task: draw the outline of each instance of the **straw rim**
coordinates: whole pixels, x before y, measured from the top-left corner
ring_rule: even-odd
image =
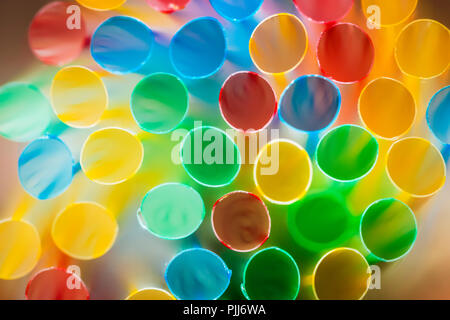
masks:
[[[343,124],[332,129],[320,138],[315,151],[315,157],[317,166],[322,173],[327,177],[333,181],[340,182],[355,182],[360,180],[367,176],[373,169],[376,165],[378,161],[379,155],[379,144],[377,140],[368,130],[361,126],[353,124]],[[358,177],[349,180],[345,180],[332,177],[331,175],[327,173],[322,169],[318,160],[318,150],[323,140],[330,134],[344,127],[351,127],[360,129],[367,133],[376,144],[377,150],[372,166],[362,175]]]
[[[35,273],[28,282],[26,286],[25,292],[25,296],[26,300],[30,300],[29,296],[28,295],[30,287],[34,279],[42,273],[55,270],[56,271],[61,271],[72,276],[76,278],[79,283],[81,283],[81,285],[85,292],[87,293],[86,300],[90,300],[90,293],[86,286],[84,282],[78,274],[74,273],[70,273],[65,269],[61,267],[57,267],[53,266],[52,267],[44,268]]]
[[[234,22],[240,22],[248,19],[254,15],[256,14],[256,13],[261,7],[263,3],[263,0],[258,0],[258,3],[256,7],[248,14],[243,17],[238,17],[240,18],[233,17],[223,12],[223,10],[218,9],[215,4],[217,0],[209,0],[210,4],[219,15],[227,20]]]
[[[368,263],[366,258],[357,250],[353,248],[347,247],[340,247],[331,250],[324,254],[319,260],[315,266],[312,275],[312,289],[314,296],[316,300],[320,300],[316,291],[315,281],[316,277],[317,270],[326,257],[339,251],[349,251],[354,253],[361,257],[363,262],[367,265],[367,270],[369,270],[370,266]],[[368,292],[369,288],[368,282],[366,282],[366,288],[365,290],[359,298],[355,299],[356,300],[362,300]]]
[[[294,297],[289,300],[296,300],[299,294],[301,285],[301,274],[297,263],[293,257],[285,250],[276,246],[271,246],[273,247],[268,247],[260,250],[254,253],[249,259],[245,265],[244,268],[241,286],[241,290],[243,294],[247,300],[251,300],[251,298],[249,297],[245,288],[245,284],[247,269],[251,262],[257,255],[262,253],[266,251],[273,250],[277,251],[286,256],[287,256],[294,266],[298,277],[298,282],[296,292]]]
[[[294,130],[302,133],[311,134],[319,133],[326,130],[332,126],[337,119],[339,115],[341,108],[342,96],[340,90],[336,84],[328,78],[321,75],[315,74],[309,74],[307,75],[303,75],[299,77],[292,81],[288,85],[283,91],[280,97],[278,112],[279,117],[282,123],[286,124],[286,125]],[[310,131],[297,128],[292,125],[285,120],[282,115],[281,111],[283,107],[283,103],[285,95],[296,83],[307,78],[314,78],[323,79],[326,83],[331,84],[334,89],[336,89],[338,106],[332,120],[324,127],[320,129]]]
[[[415,3],[414,4],[411,10],[401,20],[394,23],[384,24],[383,23],[377,24],[381,27],[392,27],[397,26],[403,23],[409,19],[412,16],[416,9],[417,8],[418,0],[414,0]],[[367,7],[364,3],[367,0],[362,0],[361,3],[361,11],[362,11],[365,18],[369,18],[369,16],[367,14],[367,10],[363,10],[368,8]]]
[[[80,157],[80,166],[83,172],[88,179],[102,185],[116,185],[124,182],[130,179],[135,176],[140,169],[142,165],[144,158],[144,148],[142,143],[138,137],[132,132],[126,129],[112,126],[110,127],[101,128],[91,133],[86,139],[83,144],[81,148]],[[87,169],[84,165],[83,157],[87,144],[94,134],[98,134],[100,132],[108,131],[112,131],[112,130],[116,131],[120,131],[129,135],[136,141],[139,148],[140,158],[139,163],[130,175],[117,181],[112,182],[108,182],[102,181],[98,179],[94,179],[90,178],[87,174]]]
[[[15,280],[23,277],[29,273],[34,269],[38,262],[42,254],[42,245],[39,233],[37,229],[34,225],[27,221],[22,219],[21,220],[17,220],[13,218],[5,218],[7,219],[0,220],[0,225],[4,225],[12,223],[19,223],[25,226],[31,230],[35,237],[37,241],[36,240],[37,246],[37,254],[34,262],[30,268],[14,275],[13,277],[9,276],[4,278],[0,278],[0,279],[7,280]]]
[[[310,21],[317,23],[326,24],[330,23],[334,23],[344,18],[351,10],[354,4],[354,0],[351,0],[351,4],[348,8],[343,15],[340,16],[335,19],[327,21],[325,20],[318,20],[313,18],[309,16],[305,13],[297,6],[297,1],[299,0],[294,0],[294,4],[297,10],[305,17]]]
[[[242,162],[241,158],[241,154],[239,149],[237,145],[231,137],[224,131],[214,126],[205,125],[203,126],[195,127],[188,132],[181,142],[181,146],[179,154],[180,156],[180,161],[185,171],[188,175],[192,179],[199,184],[203,186],[216,188],[226,186],[232,183],[238,175],[240,171]],[[215,130],[219,132],[225,136],[225,138],[232,142],[233,146],[234,152],[237,152],[236,156],[238,160],[238,168],[232,178],[231,178],[225,183],[216,185],[212,184],[208,184],[201,181],[194,177],[191,173],[186,167],[183,160],[183,148],[188,137],[192,135],[196,130],[203,130],[205,129],[211,130],[209,129]]]
[[[288,205],[293,203],[301,199],[308,191],[311,185],[313,176],[313,172],[312,163],[309,155],[305,149],[300,145],[292,140],[284,138],[272,140],[263,146],[259,152],[256,158],[254,165],[253,175],[253,179],[257,189],[262,196],[267,200],[272,203],[280,205]],[[303,191],[293,199],[286,201],[281,201],[270,198],[272,197],[267,196],[258,183],[257,174],[257,165],[262,155],[266,148],[271,145],[276,143],[280,144],[285,143],[289,144],[293,146],[303,154],[307,156],[306,157],[309,169],[309,177],[308,182]]]
[[[319,68],[324,75],[326,77],[334,81],[339,84],[354,84],[359,82],[363,80],[368,77],[372,70],[375,62],[375,49],[372,38],[370,36],[367,32],[355,23],[345,22],[338,22],[322,31],[316,46],[316,60],[318,64]],[[341,25],[346,25],[350,26],[354,28],[360,32],[368,39],[373,53],[373,57],[370,65],[367,72],[364,76],[359,79],[350,81],[345,81],[339,80],[332,76],[327,72],[326,72],[321,63],[319,56],[319,47],[322,41],[324,36],[327,32],[333,28],[340,26]]]
[[[195,247],[197,248],[192,248],[184,250],[176,254],[169,262],[164,273],[164,278],[169,290],[172,294],[177,300],[184,300],[175,294],[171,287],[170,282],[167,277],[168,275],[168,271],[173,262],[180,256],[189,252],[196,251],[201,251],[214,257],[221,265],[225,269],[223,270],[227,277],[227,283],[217,296],[210,300],[216,300],[222,296],[224,292],[228,289],[230,282],[231,278],[232,270],[228,268],[228,267],[222,258],[214,252],[210,250],[199,247]]]
[[[71,121],[64,121],[60,118],[60,114],[57,111],[55,105],[55,93],[56,77],[60,75],[64,72],[71,70],[84,70],[97,79],[105,98],[105,104],[102,110],[102,114],[105,112],[109,104],[109,95],[106,87],[101,77],[95,72],[89,68],[85,66],[79,65],[70,65],[62,68],[57,72],[53,78],[50,89],[50,103],[53,111],[60,121],[72,128],[82,129],[87,128],[91,128],[97,125],[101,120],[101,116],[95,121],[87,125],[79,125],[71,123]]]
[[[33,140],[25,146],[19,156],[17,164],[19,182],[25,191],[34,198],[40,200],[45,200],[52,199],[60,195],[66,191],[72,183],[74,176],[74,171],[75,161],[72,153],[66,143],[62,141],[59,137],[53,136],[48,136],[48,135]],[[20,162],[25,152],[27,152],[30,147],[35,143],[41,141],[45,142],[50,140],[56,142],[61,145],[63,149],[67,154],[71,160],[71,177],[69,182],[62,189],[57,191],[53,193],[51,197],[43,198],[38,195],[34,194],[28,190],[28,186],[22,180],[20,172],[21,172]]]
[[[434,101],[434,99],[444,91],[449,91],[448,93],[450,96],[450,85],[449,85],[440,89],[435,93],[433,95],[429,102],[427,107],[426,114],[427,125],[430,130],[437,139],[442,143],[446,145],[450,145],[450,141],[445,142],[437,135],[431,125],[431,116],[429,113],[431,106]]]
[[[124,300],[132,300],[131,298],[137,294],[142,292],[151,291],[157,291],[157,292],[165,294],[169,298],[171,298],[167,300],[176,300],[176,299],[173,294],[163,289],[155,287],[147,287],[139,289],[138,289],[131,292]]]
[[[406,137],[398,140],[393,143],[389,148],[386,154],[385,167],[386,172],[388,177],[391,182],[397,189],[417,198],[423,198],[430,197],[434,195],[440,191],[444,187],[446,180],[447,172],[446,163],[441,153],[437,147],[428,140],[424,138],[416,136],[412,136],[410,137]],[[395,182],[390,173],[387,164],[389,160],[390,154],[393,148],[399,143],[400,143],[406,140],[419,140],[429,145],[429,147],[435,150],[438,157],[442,160],[443,170],[444,173],[442,179],[443,180],[440,186],[436,190],[431,193],[427,194],[415,194],[407,191],[402,188]]]
[[[406,256],[413,248],[417,238],[418,230],[418,225],[417,220],[414,213],[410,207],[403,202],[399,200],[392,197],[388,197],[390,198],[385,198],[379,199],[373,202],[367,206],[362,215],[360,220],[359,229],[359,235],[362,243],[365,249],[372,255],[379,260],[383,262],[392,262],[400,259]],[[372,206],[384,201],[388,201],[391,200],[395,200],[392,202],[396,202],[401,204],[406,208],[413,218],[415,229],[414,239],[413,240],[409,247],[404,253],[399,256],[395,258],[390,259],[386,259],[375,254],[368,247],[364,240],[362,232],[362,228],[363,220],[365,216],[368,211]]]
[[[188,113],[190,101],[189,96],[189,92],[185,84],[180,78],[173,74],[166,72],[156,72],[146,76],[137,83],[133,89],[131,94],[129,104],[130,102],[130,110],[133,118],[141,130],[155,134],[166,134],[171,132],[178,128],[185,119]],[[146,128],[139,122],[135,113],[135,105],[133,101],[136,94],[137,87],[150,79],[157,77],[161,77],[162,76],[174,79],[181,85],[185,94],[186,100],[186,104],[184,113],[176,125],[169,129],[165,130],[157,130]]]
[[[225,31],[223,26],[218,19],[208,16],[204,16],[191,20],[182,26],[173,36],[170,42],[169,47],[169,57],[171,64],[179,75],[184,78],[192,80],[200,79],[204,79],[209,77],[217,73],[221,69],[224,64],[226,60],[227,52],[227,45]],[[209,73],[200,75],[189,75],[182,72],[178,68],[176,63],[174,63],[173,52],[174,41],[179,35],[179,33],[192,24],[199,22],[200,21],[209,21],[215,23],[219,30],[222,37],[223,42],[224,46],[223,55],[221,61],[217,67]]]
[[[364,127],[376,137],[381,139],[390,141],[394,141],[403,136],[409,132],[413,126],[417,119],[417,103],[415,98],[409,89],[400,81],[396,79],[389,77],[383,76],[374,79],[367,83],[359,95],[357,105],[357,109],[358,115]],[[414,106],[414,115],[411,123],[406,130],[399,134],[395,136],[390,138],[379,135],[374,130],[370,129],[366,122],[365,123],[364,118],[361,112],[361,101],[362,97],[370,85],[379,80],[389,80],[398,84],[405,90],[411,98],[413,102]]]
[[[212,229],[216,237],[224,246],[233,251],[240,252],[250,252],[259,248],[266,242],[270,235],[271,229],[271,218],[268,209],[263,200],[256,195],[250,192],[239,190],[235,190],[237,191],[232,191],[224,195],[217,200],[214,204],[212,208],[211,215],[211,223]],[[223,240],[218,234],[215,227],[214,220],[216,206],[223,200],[233,195],[234,194],[245,194],[256,198],[263,207],[265,211],[268,221],[268,225],[267,234],[264,239],[260,243],[253,247],[249,249],[243,250],[234,248]]]
[[[96,8],[96,7],[85,4],[83,0],[76,0],[79,4],[86,8],[96,11],[105,11],[114,10],[118,8],[124,4],[127,0],[120,0],[119,3],[111,7],[105,8]]]
[[[117,16],[113,16],[107,19],[100,24],[95,30],[91,38],[90,45],[90,52],[93,60],[102,68],[108,72],[112,74],[119,75],[123,75],[127,74],[134,73],[144,66],[150,59],[154,49],[155,37],[154,33],[145,23],[138,19],[134,17],[122,15]],[[115,20],[122,21],[130,21],[136,26],[137,24],[141,28],[145,29],[151,39],[151,43],[146,57],[136,66],[123,71],[119,71],[111,69],[110,67],[106,67],[105,63],[96,59],[96,55],[94,52],[94,41],[100,29],[104,26],[110,23]]]
[[[169,240],[176,240],[183,239],[191,235],[197,231],[204,220],[206,213],[205,205],[201,196],[199,192],[190,186],[181,183],[175,182],[167,182],[169,183],[164,183],[156,186],[150,189],[145,195],[141,202],[141,204],[138,210],[138,222],[148,231],[155,236],[162,239]],[[145,221],[140,222],[139,213],[142,217],[143,208],[142,208],[146,199],[151,196],[151,193],[161,188],[169,187],[167,186],[178,186],[189,190],[198,196],[202,204],[202,210],[201,219],[195,228],[189,233],[185,235],[175,236],[164,236],[159,234],[146,224],[142,225]]]
[[[86,261],[89,260],[93,260],[101,257],[105,254],[111,249],[115,242],[117,238],[119,227],[116,219],[110,210],[96,202],[92,201],[81,201],[79,202],[75,202],[68,205],[57,214],[54,219],[52,223],[51,230],[51,237],[53,241],[57,248],[70,257],[77,259]],[[56,228],[56,224],[58,220],[62,215],[66,213],[67,210],[80,205],[88,205],[97,207],[99,209],[109,217],[111,218],[115,225],[115,230],[114,235],[111,239],[111,242],[102,253],[96,255],[90,256],[84,256],[72,253],[67,250],[61,246],[55,239]]]
[[[219,102],[219,110],[221,114],[222,118],[227,124],[227,125],[241,133],[247,134],[256,133],[261,131],[267,128],[273,120],[278,109],[278,104],[276,94],[273,88],[267,80],[257,73],[252,71],[237,71],[228,76],[226,80],[223,83],[220,90],[218,104]],[[231,124],[225,116],[222,109],[222,102],[223,90],[228,81],[232,79],[235,76],[242,74],[250,74],[255,76],[264,81],[271,90],[273,94],[274,102],[274,111],[271,117],[264,125],[264,126],[259,129],[253,129],[245,130],[236,127]]]
[[[260,22],[258,24],[254,29],[250,37],[249,42],[248,48],[251,60],[255,66],[261,73],[274,76],[281,75],[288,73],[293,70],[297,68],[303,61],[305,57],[308,50],[309,44],[309,39],[308,34],[306,28],[301,19],[293,14],[288,13],[284,12],[285,13],[280,13],[274,14],[264,19]],[[290,68],[286,70],[279,72],[268,72],[264,70],[255,62],[254,57],[252,53],[251,46],[254,36],[260,26],[267,21],[274,18],[283,16],[287,16],[292,18],[300,24],[301,28],[304,33],[305,37],[305,47],[304,51],[296,64]]]
[[[413,21],[404,26],[398,34],[395,41],[394,48],[394,56],[396,63],[396,64],[402,73],[403,74],[414,79],[424,80],[431,79],[438,77],[445,73],[448,69],[450,65],[450,58],[446,66],[440,73],[426,77],[414,75],[407,72],[402,68],[400,62],[399,64],[398,55],[398,43],[404,31],[412,25],[416,23],[428,22],[439,26],[444,28],[447,32],[449,35],[449,39],[450,37],[450,30],[444,25],[438,21],[433,19],[417,19]]]

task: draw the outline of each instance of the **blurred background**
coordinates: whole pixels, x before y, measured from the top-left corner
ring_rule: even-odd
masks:
[[[194,120],[199,118],[206,124],[227,128],[219,112],[217,100],[221,85],[228,75],[239,70],[255,70],[248,55],[248,39],[255,26],[267,16],[280,12],[290,12],[300,16],[308,31],[310,43],[305,60],[283,79],[267,77],[279,96],[289,81],[303,74],[320,73],[315,56],[315,47],[319,36],[324,27],[302,18],[290,0],[266,0],[256,15],[248,21],[233,25],[217,15],[207,0],[192,0],[184,10],[167,15],[155,11],[142,0],[129,0],[121,9],[109,12],[97,12],[81,8],[91,34],[97,25],[111,15],[129,15],[141,18],[155,33],[159,48],[150,64],[138,73],[119,77],[105,73],[91,58],[87,48],[74,64],[85,65],[100,73],[110,94],[110,104],[99,126],[93,129],[67,129],[60,135],[77,159],[84,139],[95,129],[112,125],[121,126],[137,133],[144,145],[145,154],[143,167],[135,177],[117,186],[100,186],[89,180],[79,171],[68,191],[53,200],[39,201],[26,194],[21,187],[17,175],[17,162],[21,151],[26,144],[13,142],[0,137],[0,219],[6,219],[18,213],[38,229],[42,243],[42,257],[32,272],[17,280],[0,280],[0,299],[23,299],[26,285],[32,275],[42,268],[75,264],[80,266],[82,278],[90,291],[92,299],[124,299],[134,290],[147,287],[167,288],[163,276],[167,263],[180,250],[195,246],[202,246],[219,254],[233,272],[231,285],[222,299],[244,299],[239,289],[243,266],[252,253],[238,253],[227,249],[215,238],[211,229],[210,214],[213,203],[224,194],[233,190],[244,190],[257,193],[252,178],[252,166],[243,166],[237,180],[229,186],[215,189],[199,186],[186,175],[182,168],[170,163],[170,153],[174,143],[169,136],[156,136],[140,131],[130,115],[128,102],[131,90],[144,75],[157,71],[169,71],[166,50],[172,36],[184,23],[198,16],[215,16],[222,22],[226,30],[233,30],[235,36],[227,38],[229,49],[228,59],[219,73],[207,79],[187,82],[191,97],[190,112],[181,127],[190,129]],[[366,299],[450,299],[450,276],[448,272],[450,261],[450,187],[448,182],[438,194],[430,198],[416,199],[407,197],[396,190],[384,175],[376,187],[369,187],[370,175],[351,187],[327,181],[322,177],[315,179],[311,190],[333,188],[348,195],[350,209],[357,217],[368,204],[381,197],[396,196],[407,202],[416,214],[419,228],[416,243],[411,252],[399,261],[388,263],[375,262],[381,267],[381,290],[369,290]],[[356,111],[356,101],[361,88],[369,81],[380,76],[390,76],[404,81],[414,94],[422,117],[428,101],[438,89],[449,84],[448,71],[435,79],[413,83],[400,74],[392,55],[392,44],[401,27],[418,18],[434,19],[450,27],[450,0],[420,0],[414,14],[407,21],[387,32],[367,29],[358,0],[356,0],[352,10],[343,20],[358,24],[370,34],[376,49],[375,65],[369,77],[356,84],[339,84],[343,97],[342,110],[334,126],[345,123],[360,124]],[[106,206],[115,213],[119,224],[119,235],[112,249],[102,257],[89,261],[80,261],[66,256],[55,247],[48,231],[55,215],[71,202],[94,200]],[[204,222],[195,234],[186,239],[171,241],[156,238],[139,225],[136,213],[143,195],[155,185],[176,180],[194,186],[203,196],[207,214]],[[29,49],[27,35],[29,25],[35,13],[50,0],[1,0],[0,5],[0,85],[13,81],[32,82],[47,94],[53,77],[59,68],[45,65],[36,59]],[[272,234],[263,247],[275,245],[283,248],[293,255],[300,267],[303,281],[299,299],[312,299],[312,294],[308,277],[323,252],[310,252],[297,245],[286,232],[286,208],[266,202],[272,218]],[[306,146],[308,137],[284,126],[276,117],[270,127],[280,128],[283,135]],[[439,142],[433,137],[423,121],[416,124],[408,135],[425,137],[439,147]],[[355,231],[355,237],[342,244],[362,250]]]

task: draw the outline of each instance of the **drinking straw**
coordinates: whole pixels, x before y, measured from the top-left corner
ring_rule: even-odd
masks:
[[[276,95],[269,83],[262,77],[256,73],[247,71],[240,71],[229,76],[222,86],[219,98],[219,104],[221,115],[230,127],[247,133],[261,130],[268,126],[276,113],[277,107]]]
[[[254,165],[254,178],[255,184],[259,192],[269,201],[278,204],[287,205],[299,200],[309,189],[312,179],[312,165],[308,154],[303,147],[292,141],[285,139],[278,139],[270,142],[261,149]]]
[[[53,109],[58,118],[67,125],[76,128],[85,128],[94,126],[98,123],[108,104],[108,94],[105,86],[99,75],[88,68],[81,66],[69,66],[61,69],[54,77],[52,82],[50,95]]]
[[[191,1],[189,0],[146,0],[147,4],[154,9],[163,13],[167,13],[167,14],[180,10],[184,9],[186,5]]]
[[[249,50],[251,58],[256,67],[262,72],[272,74],[278,74],[288,72],[296,68],[301,62],[306,54],[308,43],[308,36],[305,27],[299,18],[291,14],[285,13],[280,13],[271,16],[261,21],[252,33],[249,43]]]
[[[375,165],[378,157],[378,142],[369,132],[361,127],[354,125],[343,125],[334,128],[325,134],[321,139],[316,150],[316,160],[319,168],[325,175],[334,180],[344,182],[355,181],[361,179],[369,173]]]
[[[205,214],[205,207],[201,196],[196,190],[188,186],[178,183],[167,183],[155,187],[148,192],[142,201],[139,212],[140,217],[146,229],[158,237],[165,239],[179,239],[184,238],[192,234],[198,229],[204,218]]]
[[[446,168],[444,160],[441,154],[437,148],[427,140],[419,137],[408,137],[397,141],[388,149],[386,167],[387,173],[392,183],[401,190],[416,197],[427,197],[436,193],[442,188],[445,183],[446,177]]]
[[[373,0],[361,0],[361,8],[362,12],[367,19],[370,19],[374,14],[380,21],[373,21],[375,25],[377,25],[385,27],[398,25],[406,21],[414,12],[417,6],[418,0],[399,0],[395,1]],[[372,8],[376,8],[377,12]]]
[[[417,223],[414,214],[408,206],[399,200],[393,198],[379,199],[368,206],[361,217],[360,232],[361,239],[365,248],[377,258],[383,261],[395,261],[405,256],[412,248],[416,239],[417,233]]]
[[[254,15],[260,8],[264,0],[209,0],[212,6],[220,15],[226,19],[233,21],[241,21],[246,19]]]
[[[79,276],[64,269],[52,267],[38,271],[29,281],[26,287],[25,296],[28,300],[89,300],[89,293],[84,283]]]
[[[74,160],[71,152],[64,142],[57,138],[53,137],[44,137],[35,140],[26,146],[20,155],[18,161],[18,174],[20,182],[25,191],[34,197],[41,200],[53,198],[63,193],[71,184],[73,177]]]
[[[243,278],[241,289],[245,297],[249,300],[296,300],[300,289],[300,272],[296,262],[290,254],[284,250],[277,247],[269,247],[257,252],[252,256],[244,267]]]
[[[357,25],[349,23],[338,23],[327,29],[321,34],[317,48],[317,57],[320,68],[324,75],[338,82],[345,83],[351,83],[360,81],[368,75],[372,68],[374,60],[374,47],[371,39],[368,34]]]
[[[38,88],[31,84],[12,82],[0,87],[0,135],[11,140],[20,142],[29,141],[37,138],[44,134],[51,122],[52,114],[50,103]]]
[[[332,191],[321,192],[310,194],[288,208],[288,229],[296,242],[301,246],[305,248],[316,252],[321,250],[334,248],[343,243],[350,236],[351,218],[351,214],[348,209],[344,198]]]
[[[83,17],[79,11],[77,16],[71,17],[71,12],[70,8],[74,3],[62,1],[54,1],[46,5],[39,10],[31,21],[28,32],[28,40],[29,46],[33,54],[42,62],[51,65],[63,65],[71,62],[80,56],[86,42],[87,34]]]
[[[224,64],[226,57],[226,41],[223,27],[217,19],[210,17],[201,17],[190,21],[179,29],[172,39],[169,48],[169,56],[172,64],[176,71],[183,77],[192,79],[205,78],[215,74]]]
[[[126,299],[127,300],[176,300],[174,296],[168,292],[162,289],[156,288],[144,288],[146,289],[141,289],[134,292],[129,295]]]
[[[39,234],[35,227],[26,221],[12,219],[14,220],[4,220],[0,222],[0,279],[7,280],[11,280],[20,278],[31,272],[39,260],[41,253],[41,243]]]
[[[231,275],[231,270],[229,270],[225,263],[218,255],[211,251],[201,248],[193,248],[181,252],[170,261],[165,272],[165,279],[170,291],[177,299],[186,300],[214,300],[219,298],[229,286]]]
[[[450,32],[442,23],[429,19],[418,19],[410,23],[402,29],[397,39],[394,50],[395,58],[398,66],[403,73],[409,76],[423,79],[427,79],[439,76],[447,70],[450,62],[449,56],[450,48]]]
[[[211,222],[214,233],[219,241],[229,249],[240,252],[246,252],[254,250],[260,247],[269,237],[271,226],[271,222],[269,212],[263,201],[257,196],[251,193],[243,191],[233,191],[223,196],[214,204],[211,215]]]
[[[109,72],[117,74],[124,74],[138,71],[150,58],[154,44],[154,34],[146,24],[135,18],[127,16],[115,16],[108,19],[98,26],[93,35],[91,41],[91,54],[94,60],[104,69]]]
[[[160,134],[167,133],[173,130],[183,121],[187,114],[189,103],[189,96],[187,88],[179,78],[173,75],[166,73],[154,73],[141,80],[135,87],[132,92],[130,105],[133,116],[141,129],[151,133]]]
[[[351,9],[353,5],[353,0],[323,0],[319,1],[311,0],[293,0],[294,4],[301,13],[313,21],[321,23],[329,23],[338,21],[345,17]]]
[[[91,180],[101,184],[117,184],[125,181],[133,177],[140,168],[143,160],[144,152],[143,145],[137,137],[128,131],[118,128],[111,128],[100,129],[90,134],[84,143],[81,149],[80,164],[83,171],[87,177]]]
[[[87,8],[93,10],[102,11],[113,10],[118,8],[123,5],[126,1],[127,0],[77,0],[78,3]]]
[[[341,102],[341,96],[339,88],[333,82],[326,78],[318,75],[305,75],[296,79],[289,84],[283,92],[280,99],[279,114],[280,120],[296,130],[307,132],[315,132],[323,130],[330,126],[336,119],[339,113]]]
[[[362,91],[358,101],[358,112],[362,122],[368,130],[377,136],[386,139],[395,139],[407,133],[411,128],[414,122],[416,115],[416,107],[414,98],[411,92],[400,81],[390,78],[383,77],[372,80]]]
[[[71,257],[82,260],[89,260],[97,258],[105,254],[111,248],[115,241],[118,231],[118,226],[115,218],[110,211],[95,202],[78,202],[69,205],[55,217],[52,225],[51,234],[53,240],[56,246],[63,252]]]
[[[241,158],[239,149],[234,141],[223,131],[217,128],[209,126],[195,127],[187,134],[182,143],[180,154],[182,165],[188,175],[199,184],[211,187],[221,187],[229,184],[235,179],[239,172],[241,164]]]
[[[428,125],[433,134],[443,143],[449,145],[450,143],[450,86],[446,86],[434,94],[430,101],[428,105],[426,116]]]
[[[332,250],[327,253],[320,259],[315,268],[313,274],[313,289],[316,299],[325,300],[359,300],[363,298],[368,291],[370,275],[371,274],[369,266],[364,256],[356,250],[351,248],[338,248]]]

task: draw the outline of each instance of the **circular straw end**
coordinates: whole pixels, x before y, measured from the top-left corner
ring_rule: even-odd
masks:
[[[219,99],[219,105],[222,116],[227,123],[233,128],[245,132],[255,132],[263,129],[272,121],[277,109],[277,105],[276,96],[271,86],[266,80],[256,73],[252,72],[243,71],[232,74],[224,83],[221,89]]]
[[[300,12],[308,18],[316,22],[323,23],[329,23],[338,21],[345,17],[351,9],[353,5],[353,0],[323,0],[319,1],[315,0],[293,0],[294,4]]]
[[[199,248],[194,248],[183,251],[174,257],[170,262],[165,272],[165,278],[168,286],[173,295],[178,299],[185,300],[214,300],[220,298],[228,287],[230,282],[231,272],[227,267],[224,261],[215,253],[205,249]]]
[[[127,16],[115,16],[108,19],[98,26],[93,35],[91,41],[91,54],[94,60],[104,69],[109,72],[117,74],[125,74],[138,71],[150,58],[154,44],[154,34],[146,24],[135,18]]]
[[[443,25],[436,21],[428,19],[420,19],[410,23],[402,29],[397,39],[394,52],[397,64],[402,72],[410,76],[423,79],[433,78],[442,74],[447,70],[450,63],[450,59],[449,55],[450,49],[450,31]]]
[[[27,300],[89,300],[89,293],[83,281],[75,274],[59,268],[48,268],[40,271],[32,277],[32,279],[28,282],[25,293]]]
[[[318,62],[323,73],[328,77],[338,82],[345,83],[350,83],[359,81],[366,77],[370,72],[372,68],[374,60],[374,47],[369,35],[362,30],[359,26],[349,23],[339,23],[325,30],[320,37],[317,49],[317,54]]]
[[[51,65],[63,65],[69,63],[78,58],[84,48],[87,36],[86,32],[85,23],[80,11],[79,7],[69,2],[55,1],[46,5],[39,10],[34,17],[30,25],[28,32],[28,41],[32,52],[41,62]]]
[[[140,211],[140,215],[146,229],[158,237],[165,239],[179,239],[184,238],[192,234],[198,229],[204,218],[205,212],[203,201],[199,193],[191,187],[177,183],[166,183],[158,186],[149,191],[145,196],[141,204]]]
[[[217,19],[210,17],[202,17],[190,21],[179,29],[177,33],[172,38],[169,49],[169,55],[172,63],[177,72],[183,77],[192,79],[209,77],[214,74],[223,66],[226,56],[226,41],[223,27]]]
[[[291,204],[304,196],[309,189],[312,179],[312,165],[308,154],[301,146],[290,140],[281,139],[272,141],[265,145],[260,151],[254,165],[254,180],[258,190],[268,201],[278,204],[285,205]]]
[[[84,260],[89,260],[97,258],[105,254],[111,248],[115,241],[118,231],[118,225],[113,215],[108,210],[96,203],[90,202],[72,203],[56,216],[53,222],[51,233],[54,242],[57,247],[66,254],[74,258]]]
[[[189,176],[199,184],[210,187],[219,187],[227,185],[234,181],[239,172],[241,164],[241,158],[239,150],[235,142],[223,131],[214,127],[205,126],[195,128],[187,134],[182,143],[180,154],[183,167]]]
[[[73,177],[73,167],[74,161],[71,152],[64,142],[56,138],[47,137],[35,140],[25,147],[20,156],[18,162],[18,175],[22,186],[29,194],[36,198],[41,200],[54,198],[64,192],[71,184]]]
[[[169,14],[170,13],[184,9],[186,6],[190,1],[191,0],[146,0],[147,4],[154,9],[163,13]]]
[[[446,178],[446,168],[444,159],[438,149],[427,140],[416,137],[409,137],[397,141],[393,144],[388,151],[387,156],[386,170],[393,184],[403,191],[414,196],[421,197],[431,196],[437,192],[444,186]]]
[[[341,104],[341,96],[339,88],[333,82],[328,79],[318,75],[306,75],[298,78],[289,84],[283,93],[280,99],[279,115],[281,120],[289,126],[297,130],[307,132],[317,132],[325,129],[335,121],[339,112]]]
[[[214,205],[212,210],[211,219],[213,230],[218,240],[228,248],[235,251],[242,252],[246,252],[254,250],[261,246],[269,237],[271,225],[270,216],[268,210],[263,201],[253,194],[243,191],[233,191],[220,198]]]
[[[38,138],[44,134],[51,122],[52,116],[51,104],[38,88],[31,84],[19,83],[10,83],[0,87],[0,135],[11,140],[20,142],[29,141]]]
[[[382,261],[394,261],[399,259],[406,255],[412,248],[417,236],[417,223],[414,214],[408,206],[401,201],[391,198],[377,200],[367,207],[361,218],[360,231],[361,240],[369,252]]]
[[[334,180],[344,182],[349,182],[358,180],[364,177],[372,170],[376,163],[378,156],[378,142],[367,130],[355,125],[342,125],[331,130],[324,135],[319,142],[316,151],[316,160],[319,168],[325,175]]]
[[[121,183],[133,177],[140,168],[143,161],[144,153],[143,145],[138,138],[126,130],[118,128],[104,128],[96,131],[90,134],[84,143],[81,150],[80,163],[82,170],[89,179],[100,184],[104,184],[111,185]]]
[[[369,265],[364,257],[356,250],[349,248],[338,248],[328,252],[320,259],[315,268],[313,274],[313,290],[317,299],[322,300],[359,300],[363,298],[367,292],[369,287],[370,271]]]
[[[28,274],[36,266],[41,254],[41,243],[39,234],[35,227],[27,222],[23,221],[9,220],[0,221],[0,242],[3,248],[0,252],[0,279],[7,280],[12,280],[20,278]]]
[[[148,288],[144,289],[141,289],[134,292],[127,297],[126,300],[176,300],[174,296],[168,292],[164,290],[156,288]]]
[[[300,287],[300,273],[297,264],[291,255],[282,249],[275,247],[270,247],[257,252],[250,258],[245,267],[243,276],[242,291],[248,300],[295,300],[298,295]]]
[[[189,97],[187,88],[181,80],[173,75],[165,73],[156,73],[148,76],[141,80],[135,87],[131,96],[131,110],[134,118],[141,129],[151,133],[162,134],[170,132],[176,128],[184,119],[188,111],[189,101]]]
[[[438,91],[432,98],[429,103],[426,114],[427,122],[428,125],[433,134],[443,143],[449,145],[450,143],[450,86],[447,86]]]
[[[254,30],[249,42],[249,50],[251,58],[256,67],[263,72],[271,74],[278,74],[288,72],[296,68],[301,62],[306,54],[308,43],[308,38],[306,30],[303,24],[299,18],[291,14],[285,13],[280,13],[271,16],[260,22]]]
[[[394,139],[407,133],[413,125],[416,115],[416,109],[414,97],[410,91],[400,82],[394,79],[388,78],[379,78],[370,82],[363,90],[360,95],[358,103],[358,110],[361,120],[367,128],[371,132],[379,137],[386,139]]]
[[[264,0],[235,0],[231,2],[227,0],[209,0],[212,6],[220,15],[226,19],[233,21],[241,21],[246,19],[254,15],[260,8]]]

